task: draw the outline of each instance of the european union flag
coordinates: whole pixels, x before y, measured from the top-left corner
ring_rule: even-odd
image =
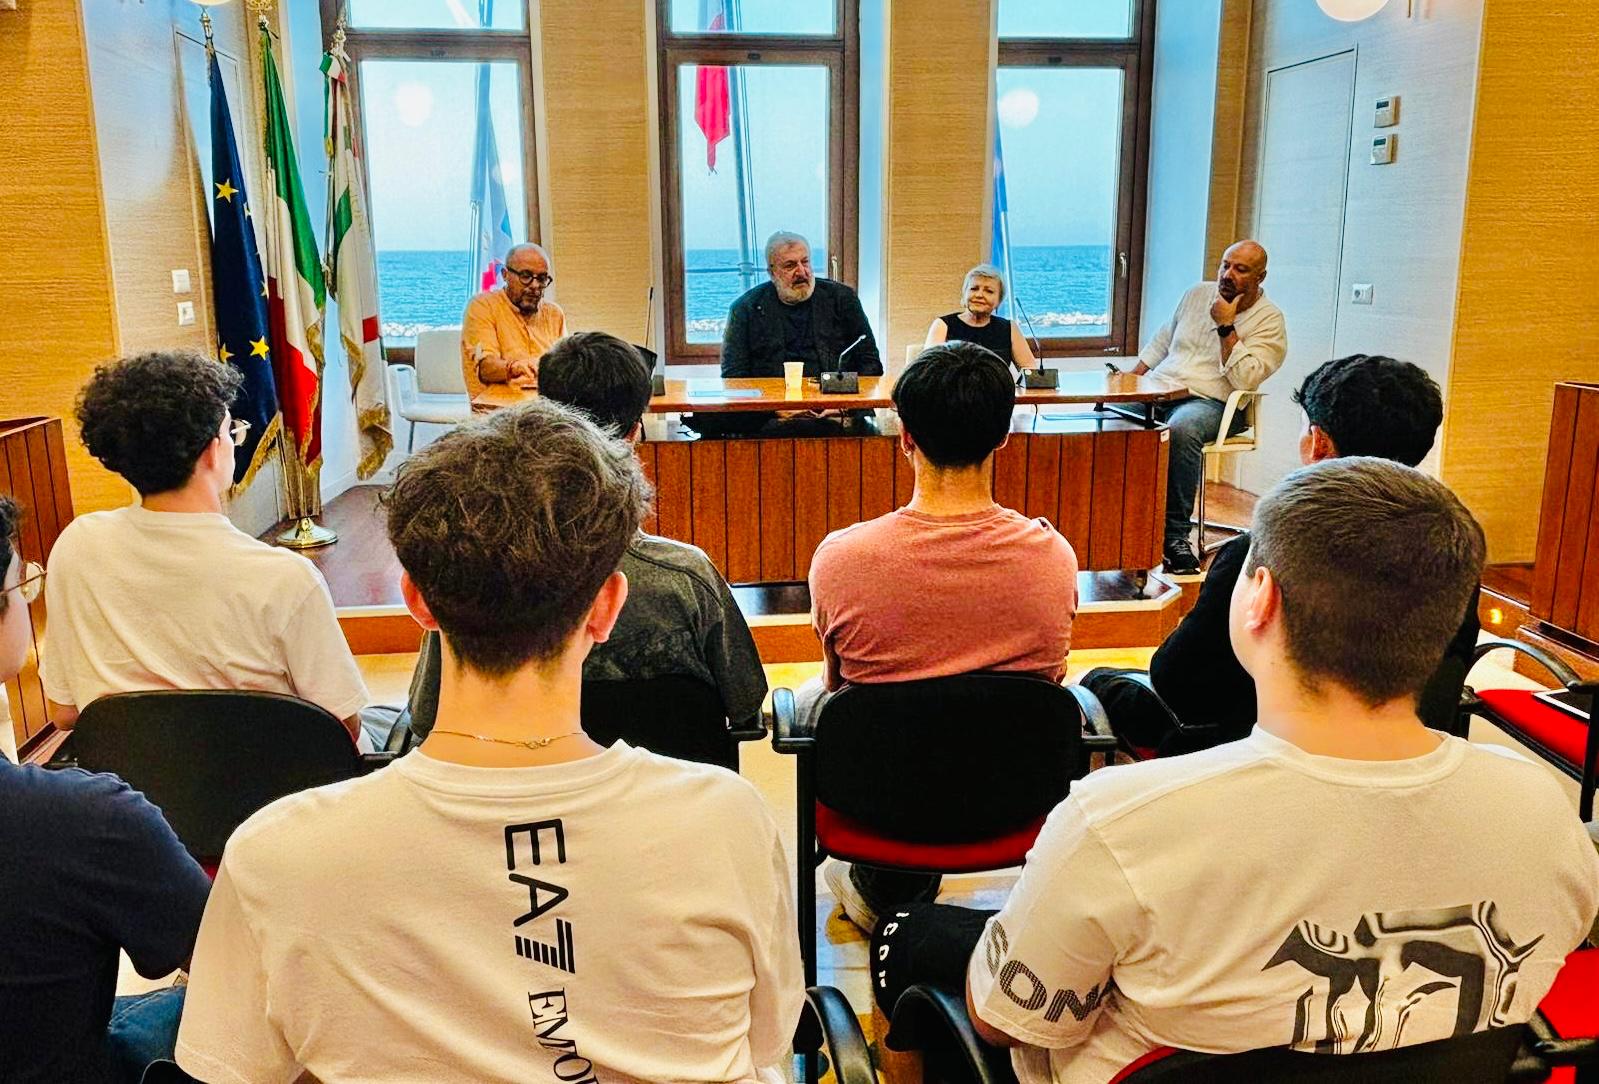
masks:
[[[212,280],[219,360],[239,370],[244,378],[231,411],[233,418],[250,423],[245,443],[237,450],[234,483],[238,487],[249,482],[272,446],[280,425],[278,400],[270,356],[266,285],[253,229],[249,223],[250,210],[228,102],[214,51],[208,59],[211,96],[212,171]]]

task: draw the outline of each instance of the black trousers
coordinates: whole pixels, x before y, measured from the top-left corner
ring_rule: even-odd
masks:
[[[885,1016],[891,1016],[895,1004],[908,987],[918,984],[934,985],[964,996],[967,964],[980,941],[988,919],[997,912],[935,903],[914,903],[884,914],[872,936],[870,950],[873,996]]]
[[[1112,731],[1124,742],[1141,749],[1158,750],[1177,733],[1171,722],[1171,713],[1152,690],[1127,675],[1144,671],[1104,667],[1091,670],[1078,682],[1096,696],[1106,711]]]

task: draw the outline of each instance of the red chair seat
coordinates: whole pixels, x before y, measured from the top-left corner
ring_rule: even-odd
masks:
[[[1556,1033],[1563,1039],[1599,1038],[1599,948],[1578,950],[1570,954],[1547,995],[1539,1005],[1539,1009]]]
[[[862,824],[817,802],[815,832],[818,844],[829,854],[837,858],[890,868],[954,873],[988,871],[1021,864],[1046,820],[1043,816],[1013,832],[991,839],[951,844],[937,844],[892,839],[877,834]]]
[[[1537,700],[1532,690],[1494,689],[1482,691],[1477,694],[1486,706],[1507,728],[1524,736],[1568,762],[1574,771],[1580,771],[1585,759],[1589,728],[1579,719]]]

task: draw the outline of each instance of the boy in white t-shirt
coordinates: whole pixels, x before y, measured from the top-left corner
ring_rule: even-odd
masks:
[[[751,785],[724,769],[668,759],[621,744],[602,749],[580,729],[583,659],[609,635],[628,593],[619,564],[647,508],[649,487],[631,450],[570,409],[538,400],[450,433],[404,464],[388,500],[389,531],[403,569],[403,596],[419,623],[443,636],[442,680],[435,726],[418,749],[378,774],[282,799],[251,818],[230,839],[199,934],[176,1057],[186,1071],[208,1082],[293,1081],[304,1071],[325,1084],[355,1081],[775,1081],[805,999],[789,873],[773,817]]]
[[[360,739],[360,713],[370,696],[337,622],[332,600],[321,574],[304,556],[260,542],[234,527],[224,513],[223,496],[236,479],[235,447],[249,440],[248,425],[232,419],[229,409],[241,381],[238,370],[197,355],[161,351],[98,367],[76,404],[84,445],[100,462],[126,479],[140,494],[139,504],[75,518],[60,535],[50,555],[46,591],[49,626],[40,665],[51,721],[70,730],[82,708],[104,694],[163,689],[242,689],[290,694],[323,706]]]
[[[1258,693],[1258,723],[1249,738],[1204,752],[1103,770],[1080,782],[1048,819],[1004,908],[991,918],[946,907],[903,909],[878,927],[875,990],[885,1008],[911,982],[964,980],[973,1023],[987,1041],[1009,1047],[1021,1082],[1101,1083],[1159,1047],[1224,1053],[1283,1046],[1336,1055],[1378,1051],[1526,1021],[1549,988],[1567,953],[1581,943],[1599,907],[1599,860],[1570,803],[1548,771],[1501,747],[1475,745],[1424,728],[1415,703],[1476,586],[1485,555],[1481,529],[1447,488],[1410,467],[1353,456],[1319,463],[1290,474],[1256,506],[1250,554],[1232,597],[1231,640]]]

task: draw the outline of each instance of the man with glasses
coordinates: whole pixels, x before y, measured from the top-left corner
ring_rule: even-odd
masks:
[[[210,887],[205,873],[186,852],[158,810],[114,775],[16,765],[0,757],[0,918],[0,1048],[5,1053],[0,1078],[29,1081],[138,1081],[149,1061],[172,1056],[185,989],[168,986],[145,994],[115,997],[119,952],[126,951],[139,974],[156,979],[188,964]],[[45,574],[36,563],[25,563],[16,548],[20,511],[13,499],[0,495],[0,682],[10,681],[20,671],[31,644],[29,608],[44,586]]]
[[[70,730],[81,708],[104,694],[161,689],[242,689],[290,694],[320,705],[339,718],[357,740],[369,693],[338,625],[329,591],[316,567],[296,553],[267,545],[236,529],[224,513],[224,497],[234,477],[235,445],[246,432],[228,413],[240,379],[236,370],[198,355],[158,351],[99,367],[79,397],[77,413],[85,446],[103,465],[125,478],[141,495],[138,504],[80,516],[63,530],[50,556],[46,594],[50,619],[40,671],[54,724]],[[381,720],[373,718],[371,740],[378,743],[388,732]]]
[[[511,247],[501,269],[503,287],[482,292],[470,300],[463,315],[461,342],[464,374],[469,395],[475,397],[489,384],[514,382],[536,388],[538,361],[554,342],[567,333],[564,310],[543,296],[554,280],[548,255],[540,245],[528,242]]]

